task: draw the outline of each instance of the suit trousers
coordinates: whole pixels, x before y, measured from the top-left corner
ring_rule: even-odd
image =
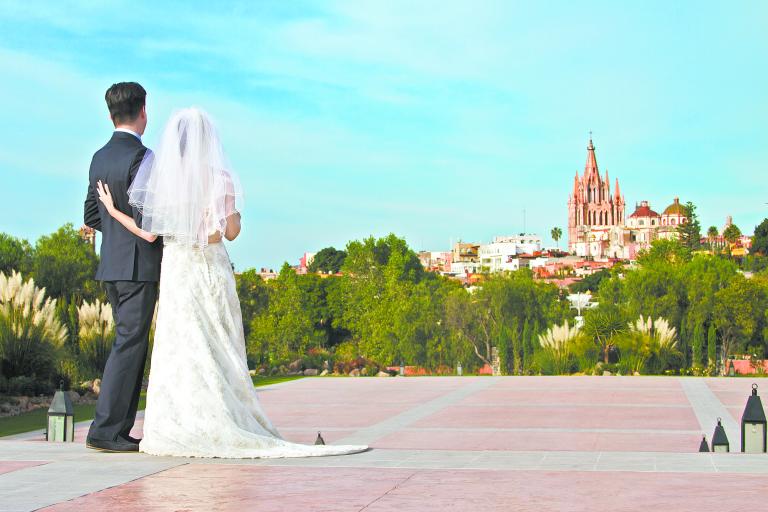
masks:
[[[105,281],[104,283],[112,309],[116,328],[116,337],[105,367],[94,419],[87,437],[99,440],[112,441],[129,434],[134,424],[141,390],[148,349],[148,341],[158,293],[158,282],[118,281]]]

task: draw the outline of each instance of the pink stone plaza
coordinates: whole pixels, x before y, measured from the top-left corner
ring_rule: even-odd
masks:
[[[85,421],[79,425],[75,444],[45,443],[40,431],[0,440],[0,510],[137,510],[256,510],[260,511],[495,510],[555,511],[564,510],[767,510],[768,454],[739,454],[739,422],[753,380],[682,377],[471,377],[307,378],[259,388],[259,399],[286,439],[312,444],[320,430],[327,443],[366,443],[372,450],[352,456],[269,460],[238,460],[163,458],[140,454],[104,454],[84,448]],[[722,419],[733,453],[698,453],[702,433],[710,440],[718,416]],[[140,420],[133,433],[141,436]]]

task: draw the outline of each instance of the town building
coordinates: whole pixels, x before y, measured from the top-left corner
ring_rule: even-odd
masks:
[[[418,255],[420,262],[425,270],[430,271],[444,273],[451,272],[452,255],[452,251],[420,251]]]
[[[515,271],[519,269],[521,265],[521,256],[527,256],[531,257],[541,252],[541,239],[538,235],[524,234],[512,236],[497,236],[491,243],[480,245],[478,252],[481,269],[486,272]]]
[[[620,191],[618,179],[616,179],[613,193],[611,193],[608,170],[602,178],[597,165],[594,145],[591,136],[587,148],[587,158],[583,174],[575,176],[572,190],[568,199],[568,248],[570,253],[583,258],[600,260],[615,259],[634,260],[640,251],[648,248],[655,239],[679,239],[678,227],[688,222],[685,207],[676,196],[672,203],[660,214],[652,209],[649,202],[644,200],[636,204],[634,212],[625,219],[625,200]]]
[[[623,253],[623,231],[625,207],[624,198],[620,192],[618,179],[615,180],[614,192],[611,193],[608,171],[606,170],[604,178],[600,176],[593,143],[591,136],[587,148],[587,159],[582,177],[576,173],[572,190],[568,199],[568,244],[569,252],[584,257],[604,257]]]

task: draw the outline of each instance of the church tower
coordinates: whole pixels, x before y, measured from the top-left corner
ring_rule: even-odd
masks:
[[[615,182],[614,194],[611,194],[609,177],[606,169],[604,177],[600,176],[595,154],[591,133],[587,149],[587,158],[583,174],[580,178],[576,172],[573,184],[573,188],[568,200],[568,244],[570,252],[576,252],[576,244],[590,242],[590,234],[596,232],[606,233],[613,226],[622,226],[624,222],[625,206],[623,197],[620,193],[618,178]]]

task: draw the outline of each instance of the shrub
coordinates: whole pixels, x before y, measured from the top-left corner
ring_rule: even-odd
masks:
[[[78,342],[81,360],[85,367],[93,374],[88,376],[97,376],[102,373],[115,338],[115,327],[111,305],[97,300],[92,303],[84,302],[78,309],[79,338]]]
[[[538,363],[543,373],[552,374],[561,374],[570,373],[573,365],[572,352],[573,345],[580,333],[580,328],[575,326],[571,327],[567,321],[561,326],[556,325],[549,329],[539,336],[539,342],[543,349],[538,358]]]
[[[11,381],[13,377],[24,376],[50,385],[49,380],[53,372],[58,351],[66,341],[68,334],[66,329],[56,314],[56,301],[45,297],[45,289],[37,288],[33,280],[23,281],[21,274],[14,272],[9,277],[0,272],[0,359],[2,363],[2,373]]]
[[[661,317],[654,320],[640,315],[638,319],[628,325],[628,329],[616,337],[616,343],[620,350],[619,368],[625,373],[663,373],[671,362],[682,357],[676,348],[676,329],[670,326],[667,320]],[[682,365],[682,360],[678,361]]]

